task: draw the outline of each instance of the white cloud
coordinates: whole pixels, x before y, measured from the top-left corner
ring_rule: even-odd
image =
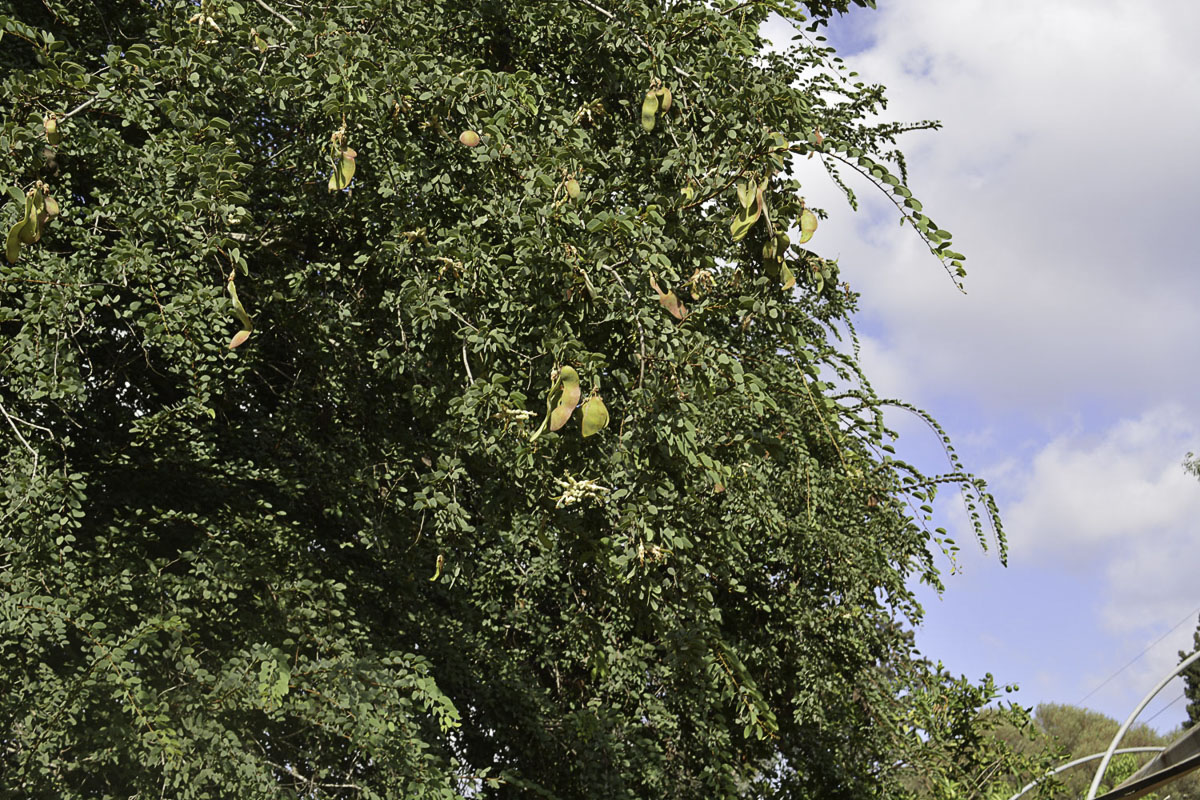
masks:
[[[1048,553],[1068,564],[1095,567],[1097,561],[1120,553],[1120,561],[1112,567],[1114,583],[1123,572],[1130,574],[1142,564],[1140,579],[1152,578],[1156,566],[1191,573],[1199,559],[1186,559],[1186,553],[1200,557],[1200,537],[1194,527],[1200,523],[1200,483],[1181,467],[1182,457],[1200,443],[1200,424],[1177,406],[1161,406],[1134,419],[1123,419],[1098,437],[1079,430],[1055,437],[1034,456],[1025,475],[1017,479],[1007,517],[1009,533],[1014,552],[1029,558]],[[1162,585],[1162,574],[1149,582]]]
[[[1200,161],[1192,144],[1200,138],[1200,106],[1186,101],[1199,88],[1200,52],[1188,46],[1181,31],[1200,26],[1200,5],[1069,0],[986,3],[976,0],[912,0],[883,5],[879,14],[855,14],[854,24],[870,25],[876,45],[850,59],[854,68],[889,87],[890,119],[942,118],[945,130],[908,137],[911,183],[933,218],[956,234],[956,248],[968,253],[968,297],[959,295],[909,228],[898,228],[886,200],[864,189],[868,212],[854,217],[827,182],[810,173],[811,196],[835,212],[813,243],[841,258],[844,273],[864,294],[864,314],[886,329],[892,372],[904,372],[930,395],[966,397],[988,409],[1019,403],[1032,415],[1048,419],[1079,406],[1079,399],[1101,394],[1126,412],[1137,410],[1149,388],[1158,397],[1183,402],[1200,392],[1200,372],[1179,365],[1200,362],[1200,315],[1193,312],[1200,290],[1190,220],[1200,209],[1192,187],[1200,180]],[[863,219],[886,220],[864,231]]]

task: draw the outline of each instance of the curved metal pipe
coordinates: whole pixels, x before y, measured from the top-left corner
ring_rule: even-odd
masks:
[[[1136,718],[1155,696],[1172,680],[1200,658],[1200,650],[1197,650],[1180,663],[1147,694],[1121,726],[1114,737],[1099,766],[1091,784],[1086,800],[1094,800],[1105,772],[1119,743]]]
[[[1066,770],[1084,763],[1101,758],[1106,754],[1102,751],[1076,759],[1051,771],[1029,783],[1018,792],[1008,799],[1015,800],[1047,778]],[[1157,746],[1145,746],[1141,747],[1122,748],[1114,751],[1114,755],[1121,754],[1143,752],[1161,752],[1166,748]]]

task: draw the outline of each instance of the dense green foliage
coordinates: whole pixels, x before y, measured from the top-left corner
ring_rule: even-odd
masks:
[[[927,525],[937,486],[961,485],[982,538],[993,508],[980,483],[960,471],[926,478],[892,457],[883,409],[843,340],[857,296],[833,263],[780,237],[821,239],[787,163],[811,155],[877,183],[958,280],[962,259],[909,193],[892,139],[905,126],[868,124],[882,90],[855,82],[806,26],[845,3],[534,0],[44,2],[1,6],[3,228],[15,234],[0,274],[2,491],[0,511],[0,795],[16,797],[272,797],[837,798],[976,795],[1010,754],[991,744],[977,711],[998,692],[948,675],[915,652],[909,626],[920,614],[909,583],[939,580],[931,552],[956,546]],[[757,29],[772,9],[803,31],[788,54],[769,52]],[[590,408],[586,439],[574,399],[603,398]],[[548,408],[567,421],[541,429]]]

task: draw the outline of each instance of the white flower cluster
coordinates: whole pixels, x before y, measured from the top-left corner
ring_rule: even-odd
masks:
[[[591,480],[578,480],[568,475],[565,480],[561,479],[554,480],[564,491],[557,499],[556,507],[560,508],[572,505],[586,499],[595,499],[599,502],[604,502],[605,496],[612,490]]]
[[[511,408],[503,408],[499,413],[511,419],[524,421],[536,416],[537,412],[530,410]]]

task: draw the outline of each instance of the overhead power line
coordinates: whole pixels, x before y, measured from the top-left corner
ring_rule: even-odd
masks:
[[[1151,649],[1162,641],[1186,622],[1195,618],[1200,611],[1199,605],[1170,629],[1149,645],[1127,663],[1114,672],[1077,702],[1076,705],[1080,705],[1145,655]]]

